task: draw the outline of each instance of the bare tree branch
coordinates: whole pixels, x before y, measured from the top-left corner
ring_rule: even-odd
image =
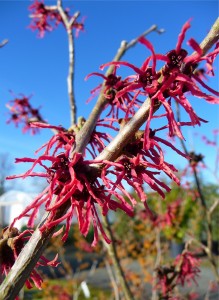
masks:
[[[4,39],[0,44],[0,48],[4,47],[9,41],[8,39]]]
[[[63,21],[64,25],[65,25],[68,38],[69,52],[69,69],[67,79],[67,86],[69,98],[70,109],[71,125],[75,124],[76,122],[76,114],[77,110],[76,105],[74,91],[74,73],[75,57],[74,38],[72,30],[72,27],[73,23],[79,15],[79,12],[76,12],[70,21],[69,21],[67,16],[62,6],[62,1],[57,1],[57,8]]]
[[[219,199],[216,199],[215,201],[209,209],[209,214],[212,215],[212,214],[219,205]]]
[[[203,52],[203,54],[206,54],[219,39],[219,18],[217,18],[217,19],[211,28],[211,29],[205,39],[201,42],[200,46]]]

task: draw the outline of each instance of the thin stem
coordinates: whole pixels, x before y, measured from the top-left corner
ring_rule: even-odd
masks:
[[[62,6],[62,1],[57,1],[57,8],[65,26],[68,38],[69,52],[69,69],[67,79],[67,86],[69,98],[70,110],[71,125],[75,124],[76,122],[76,111],[77,111],[74,93],[74,69],[75,61],[74,56],[75,58],[74,43],[74,38],[72,30],[72,25],[73,23],[79,15],[79,12],[76,12],[70,21],[69,21],[67,16]]]
[[[158,299],[156,287],[157,281],[157,268],[160,266],[161,262],[162,253],[161,248],[161,241],[160,228],[158,225],[155,229],[156,239],[155,244],[157,253],[155,262],[154,267],[153,276],[152,293],[152,300],[156,300]]]
[[[0,48],[4,47],[9,41],[8,39],[4,39],[0,44]]]
[[[207,243],[207,247],[205,251],[211,264],[212,269],[215,275],[217,281],[219,284],[219,273],[217,268],[217,264],[213,255],[212,250],[212,243],[213,245],[212,236],[212,225],[211,214],[208,209],[206,202],[206,200],[202,191],[196,168],[194,166],[193,171],[195,181],[203,209],[205,218],[206,218],[206,223]]]
[[[116,275],[120,284],[126,300],[130,300],[134,299],[132,295],[131,291],[125,277],[125,275],[121,266],[121,265],[117,252],[112,231],[109,220],[107,216],[102,216],[102,220],[106,234],[108,235],[112,242],[109,244],[107,244],[104,240],[104,244],[111,259],[113,263],[115,270]]]
[[[115,298],[115,300],[119,300],[120,299],[119,294],[118,287],[116,281],[114,277],[114,275],[112,271],[112,269],[109,262],[107,261],[109,260],[104,260],[105,266],[109,276],[114,292]]]
[[[216,199],[215,201],[209,209],[209,214],[212,215],[212,214],[219,205],[219,199]]]
[[[164,32],[164,29],[158,29],[157,25],[153,25],[148,29],[146,30],[140,35],[136,38],[131,41],[127,44],[126,49],[127,50],[135,45],[138,41],[140,37],[142,37],[146,36],[152,32],[155,31],[160,34]]]
[[[207,247],[203,248],[211,264],[212,269],[215,275],[217,281],[219,284],[219,273],[217,268],[217,264],[212,252],[212,243],[213,245],[212,236],[212,223],[211,216],[216,207],[219,203],[219,201],[216,200],[215,202],[210,209],[208,209],[205,197],[202,190],[200,180],[197,173],[197,169],[196,166],[191,166],[195,181],[195,185],[196,185],[200,200],[203,211],[203,216],[206,220],[206,225],[207,243]],[[189,151],[188,151],[184,141],[180,139],[181,144],[184,151],[187,155],[189,155]],[[176,101],[177,121],[180,122],[180,114],[179,105]]]
[[[71,124],[75,124],[76,122],[77,109],[75,100],[74,91],[74,62],[75,64],[74,55],[74,39],[73,35],[72,30],[70,27],[67,31],[68,36],[69,48],[69,71],[67,79],[68,92],[69,96],[70,105],[71,123]]]

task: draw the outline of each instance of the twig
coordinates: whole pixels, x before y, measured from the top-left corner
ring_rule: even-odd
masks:
[[[114,290],[115,300],[119,300],[120,299],[119,294],[118,287],[112,271],[112,268],[111,268],[109,263],[108,260],[106,260],[104,261],[105,265],[105,266],[109,276],[113,289]]]
[[[152,300],[156,300],[158,299],[157,294],[156,286],[157,282],[157,268],[160,266],[161,262],[162,253],[161,248],[161,242],[160,238],[161,238],[160,234],[160,230],[159,226],[155,228],[156,237],[155,246],[156,244],[156,249],[157,253],[155,262],[154,267],[153,276],[152,293]]]
[[[76,122],[76,114],[77,110],[76,105],[74,93],[74,67],[75,61],[74,56],[75,58],[74,43],[74,39],[72,29],[72,25],[79,15],[79,12],[76,12],[69,22],[69,20],[62,6],[62,2],[63,1],[59,0],[57,2],[57,8],[65,26],[68,37],[69,53],[69,68],[67,80],[67,86],[69,98],[70,108],[71,125],[75,124]]]
[[[102,220],[106,234],[108,235],[112,242],[109,244],[107,244],[104,240],[103,242],[107,250],[108,254],[112,261],[115,269],[115,272],[123,292],[126,300],[130,300],[134,299],[132,295],[131,291],[125,277],[125,275],[121,266],[117,252],[114,240],[114,238],[109,221],[108,217],[106,216],[102,216]]]
[[[4,47],[9,41],[8,39],[4,39],[0,44],[0,48]]]
[[[217,199],[213,204],[209,210],[206,203],[206,200],[202,190],[199,178],[197,173],[197,169],[196,166],[192,166],[192,171],[194,176],[195,182],[203,211],[203,214],[206,220],[206,225],[207,243],[207,247],[203,247],[204,250],[208,258],[217,281],[219,284],[219,273],[217,268],[217,264],[212,252],[212,243],[213,245],[212,236],[212,223],[211,216],[214,210],[219,204],[219,200]],[[180,140],[181,144],[184,151],[188,156],[189,152],[183,140],[181,138]],[[178,123],[180,120],[180,114],[179,107],[178,103],[176,103],[176,107]],[[219,31],[219,26],[218,29]]]
[[[219,199],[216,199],[215,201],[209,209],[209,214],[212,215],[212,214],[218,206],[219,204]]]
[[[196,168],[193,169],[196,184],[201,201],[202,206],[203,208],[204,214],[206,218],[207,226],[206,224],[207,242],[207,251],[205,251],[211,264],[213,272],[214,272],[217,281],[219,284],[219,274],[216,261],[213,255],[212,250],[212,243],[213,245],[212,236],[212,224],[211,215],[209,212],[204,196],[200,187],[199,180],[197,174]]]
[[[126,47],[126,51],[130,48],[134,46],[138,41],[140,37],[142,37],[146,36],[152,32],[155,31],[160,34],[164,32],[166,30],[162,29],[158,29],[157,25],[153,25],[148,29],[146,30],[140,35],[136,38],[129,42]]]

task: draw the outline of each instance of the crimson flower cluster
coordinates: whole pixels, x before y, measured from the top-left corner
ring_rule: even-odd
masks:
[[[197,285],[196,277],[199,275],[200,271],[199,266],[200,264],[200,260],[199,259],[195,257],[194,253],[186,251],[177,257],[176,258],[174,263],[176,267],[179,263],[180,264],[180,268],[178,274],[177,281],[178,285],[179,283],[183,286],[186,284],[184,283],[189,283],[189,285],[192,281],[196,283]]]
[[[177,121],[172,106],[172,102],[175,101],[186,111],[190,119],[190,126],[200,125],[203,120],[197,115],[188,99],[189,94],[205,100],[210,103],[219,103],[219,93],[207,85],[203,80],[207,76],[203,76],[203,72],[198,72],[199,63],[206,62],[207,70],[204,75],[214,75],[212,64],[219,52],[219,44],[216,44],[215,49],[210,53],[203,55],[202,50],[198,44],[193,38],[186,43],[194,49],[196,54],[188,55],[188,53],[182,46],[187,31],[190,27],[190,20],[184,24],[177,41],[176,48],[170,51],[166,55],[160,54],[156,54],[152,44],[142,36],[138,41],[145,46],[152,54],[145,60],[140,68],[128,62],[123,61],[106,63],[101,66],[100,69],[110,66],[114,66],[114,73],[107,77],[99,73],[91,73],[88,77],[92,75],[100,76],[105,80],[103,93],[108,100],[108,104],[112,107],[110,112],[115,112],[114,117],[119,115],[119,113],[125,112],[124,118],[128,118],[133,116],[139,104],[139,96],[146,96],[150,97],[151,103],[150,111],[145,130],[145,140],[144,147],[148,149],[150,136],[150,123],[153,117],[156,106],[163,105],[165,112],[161,117],[166,117],[168,126],[169,136],[177,136],[183,140],[183,136],[180,125]],[[132,74],[123,79],[116,72],[120,66],[125,66],[133,70],[135,74]],[[157,61],[162,61],[166,64],[158,71],[156,69]]]
[[[178,298],[174,298],[173,291],[176,285],[180,285],[184,286],[186,283],[190,284],[193,282],[197,284],[196,278],[199,276],[200,271],[199,267],[200,263],[200,260],[196,258],[194,253],[186,250],[182,254],[177,256],[172,265],[168,267],[159,267],[157,271],[159,281],[157,286],[161,291],[162,299],[180,299]]]
[[[119,90],[124,90],[127,85],[129,84],[128,79],[129,78],[122,80],[121,77],[116,75],[117,65],[114,69],[110,75],[106,76],[98,72],[94,72],[86,76],[86,81],[90,77],[95,75],[103,78],[104,82],[104,86],[103,93],[105,97],[108,101],[105,108],[106,109],[110,107],[109,111],[106,116],[106,118],[110,116],[111,120],[118,121],[121,110],[126,115],[127,119],[129,115],[133,115],[135,113],[135,109],[138,109],[143,102],[137,98],[137,95],[133,97],[131,93],[127,91],[120,96],[119,95]],[[102,89],[102,83],[95,88],[91,92],[92,96],[86,101],[88,102],[98,94]],[[111,126],[114,122],[110,122]]]
[[[174,226],[174,221],[176,218],[177,213],[179,210],[182,204],[182,199],[180,198],[175,201],[167,206],[167,210],[166,211],[163,215],[159,216],[158,217],[155,222],[156,226],[158,223],[161,227],[165,228],[167,226]]]
[[[39,31],[38,35],[40,38],[44,38],[45,32],[49,32],[54,30],[59,24],[63,22],[62,18],[56,6],[46,6],[43,1],[41,1],[35,0],[33,4],[29,6],[29,10],[31,11],[31,15],[32,21],[29,27],[33,30],[37,30]],[[76,18],[72,24],[72,29],[76,29],[76,36],[78,36],[79,32],[80,31],[84,29],[84,26],[83,21],[79,23]],[[65,13],[68,19],[70,20],[71,18],[69,14],[69,9],[65,9]]]
[[[62,127],[36,122],[31,123],[31,127],[36,128],[48,128],[57,132],[50,140],[39,149],[35,153],[44,152],[37,158],[24,158],[16,159],[16,163],[24,162],[27,163],[32,163],[32,167],[26,172],[20,175],[9,176],[8,179],[32,177],[39,177],[47,179],[48,185],[42,193],[38,195],[30,205],[16,218],[12,224],[13,227],[17,220],[25,216],[29,216],[28,226],[33,228],[35,219],[41,206],[45,206],[46,211],[50,212],[49,216],[44,224],[41,228],[42,231],[57,225],[63,221],[66,221],[66,228],[62,239],[66,241],[73,216],[77,217],[80,230],[82,234],[86,236],[90,228],[91,223],[93,223],[94,233],[94,238],[93,245],[97,244],[99,230],[107,242],[110,242],[103,229],[98,213],[98,207],[101,208],[103,216],[107,214],[109,210],[113,210],[120,209],[132,217],[136,201],[132,195],[126,189],[125,185],[128,185],[136,190],[139,197],[144,204],[148,214],[152,218],[154,217],[147,204],[147,198],[144,189],[145,184],[157,192],[164,198],[165,196],[164,190],[170,192],[169,186],[157,177],[161,171],[168,176],[172,180],[179,184],[179,180],[175,174],[176,170],[174,166],[166,162],[164,158],[164,153],[159,143],[163,143],[181,155],[185,157],[187,156],[174,147],[171,143],[156,136],[156,132],[151,130],[150,150],[145,150],[143,147],[144,140],[141,132],[129,143],[124,148],[122,153],[115,162],[90,160],[85,160],[84,154],[76,153],[72,156],[72,150],[75,145],[75,133],[83,124],[83,119],[80,125],[75,125],[74,129],[66,130]],[[96,153],[95,150],[100,151],[106,147],[100,138],[107,138],[95,130],[94,130],[87,148],[94,158]],[[58,218],[57,211],[66,204],[66,213]],[[42,167],[45,171],[35,172],[34,170],[36,166]]]
[[[189,154],[190,159],[189,160],[189,164],[186,165],[183,171],[182,176],[190,176],[194,174],[194,171],[200,173],[198,172],[202,172],[203,169],[208,169],[212,174],[212,175],[217,177],[217,170],[219,162],[219,157],[218,152],[219,154],[218,138],[219,130],[215,128],[212,132],[213,137],[210,137],[210,134],[200,136],[202,142],[208,146],[214,147],[216,156],[215,159],[215,167],[213,170],[209,168],[205,161],[205,157],[202,153],[191,151]],[[195,133],[196,138],[200,134],[196,133]],[[202,149],[202,147],[199,148]]]
[[[13,122],[17,128],[18,124],[22,124],[23,125],[22,132],[25,133],[29,130],[32,134],[36,134],[38,131],[38,129],[30,126],[30,123],[34,121],[43,121],[43,120],[39,111],[39,109],[33,108],[31,104],[30,103],[30,97],[24,96],[23,96],[19,98],[17,97],[9,102],[7,106],[9,108],[10,114],[10,119],[8,119],[7,123]]]
[[[1,270],[2,274],[7,275],[21,251],[25,244],[30,238],[32,234],[32,230],[25,230],[21,233],[17,228],[13,227],[10,228],[6,227],[2,232],[0,236],[0,247],[1,253],[0,258]],[[35,269],[33,269],[30,275],[29,279],[27,279],[25,283],[28,289],[32,288],[33,284],[40,289],[43,281],[39,274],[36,270],[37,267],[42,266],[54,266],[54,267],[58,265],[57,260],[57,255],[51,262],[42,255],[37,263]]]
[[[41,229],[43,231],[56,225],[66,220],[66,229],[62,239],[66,241],[73,216],[77,217],[80,230],[82,234],[86,236],[90,228],[91,222],[93,223],[94,231],[94,240],[92,245],[96,245],[98,238],[98,228],[107,242],[110,242],[103,229],[98,213],[98,209],[96,206],[100,207],[103,215],[107,214],[109,210],[121,209],[131,216],[133,212],[132,209],[125,201],[122,197],[118,196],[122,203],[115,201],[113,197],[115,193],[107,190],[98,178],[99,171],[90,167],[90,165],[96,162],[83,159],[83,154],[75,153],[72,157],[71,151],[75,141],[75,134],[67,131],[64,128],[36,122],[31,124],[31,126],[54,129],[58,132],[45,144],[37,151],[44,150],[44,153],[37,158],[26,158],[16,159],[16,163],[24,162],[27,163],[32,163],[32,167],[25,173],[20,175],[9,176],[8,179],[32,177],[38,177],[45,178],[49,184],[44,191],[37,196],[34,200],[19,216],[15,218],[11,226],[13,226],[17,220],[25,216],[29,216],[28,226],[33,228],[35,219],[40,207],[44,205],[46,211],[51,212]],[[54,219],[59,208],[66,204],[67,210],[63,216]],[[35,172],[34,169],[37,165],[43,167],[46,172]]]
[[[110,191],[114,193],[117,198],[122,198],[122,196],[118,194],[118,191],[127,197],[133,206],[137,203],[132,194],[128,193],[126,186],[127,184],[135,190],[139,198],[144,204],[149,216],[154,217],[147,204],[147,197],[145,191],[145,184],[147,184],[150,188],[158,193],[163,198],[165,198],[165,191],[169,193],[170,189],[168,185],[158,178],[158,175],[162,172],[168,176],[172,180],[179,184],[179,180],[174,173],[178,170],[174,166],[168,163],[164,159],[164,153],[159,143],[163,143],[184,157],[186,157],[186,155],[174,147],[171,143],[156,136],[155,132],[151,131],[150,149],[146,150],[143,146],[144,142],[144,138],[139,133],[139,138],[135,137],[135,139],[126,145],[123,150],[123,154],[117,158],[115,162],[107,161],[103,161],[104,165],[102,172],[102,179],[105,185]]]

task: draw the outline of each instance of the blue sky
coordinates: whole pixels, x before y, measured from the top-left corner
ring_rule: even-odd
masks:
[[[66,78],[68,70],[68,50],[66,34],[61,24],[55,31],[46,34],[43,39],[38,38],[36,33],[27,28],[30,23],[28,7],[31,1],[4,1],[0,0],[0,41],[6,38],[10,40],[6,46],[0,49],[0,153],[8,152],[12,160],[16,157],[28,156],[33,157],[34,151],[50,138],[51,134],[47,129],[35,136],[23,135],[20,129],[6,123],[8,116],[5,104],[13,98],[9,92],[10,89],[17,95],[21,93],[27,95],[33,95],[31,99],[32,104],[37,107],[42,107],[41,112],[43,116],[50,124],[68,126],[70,121],[67,90],[66,85]],[[75,91],[78,110],[78,116],[82,115],[86,118],[91,110],[95,100],[85,104],[90,95],[90,90],[99,83],[99,79],[92,77],[88,81],[84,81],[85,76],[91,72],[98,71],[101,64],[110,61],[116,52],[122,40],[130,41],[152,25],[155,24],[166,30],[164,34],[151,33],[148,38],[153,44],[157,53],[165,53],[175,47],[177,38],[182,26],[188,19],[192,18],[192,26],[187,35],[187,39],[193,37],[199,42],[203,39],[218,15],[218,1],[64,1],[65,7],[70,7],[72,11],[80,11],[82,16],[86,16],[85,29],[75,41],[76,47]],[[196,111],[202,118],[209,120],[209,124],[204,124],[201,128],[185,129],[185,135],[190,148],[194,147],[197,151],[205,154],[207,163],[214,167],[215,157],[213,149],[204,145],[192,132],[196,132],[212,137],[211,131],[218,127],[218,121],[219,111],[217,107],[196,99],[193,103]],[[123,59],[140,66],[146,57],[146,50],[142,45],[138,45],[127,53]],[[218,61],[217,61],[216,77],[211,81],[211,85],[214,89],[218,89]],[[170,158],[179,166],[185,162],[174,158],[171,153]],[[12,172],[16,173],[24,170],[22,166],[15,166]],[[54,1],[45,1],[46,4],[54,4]]]

